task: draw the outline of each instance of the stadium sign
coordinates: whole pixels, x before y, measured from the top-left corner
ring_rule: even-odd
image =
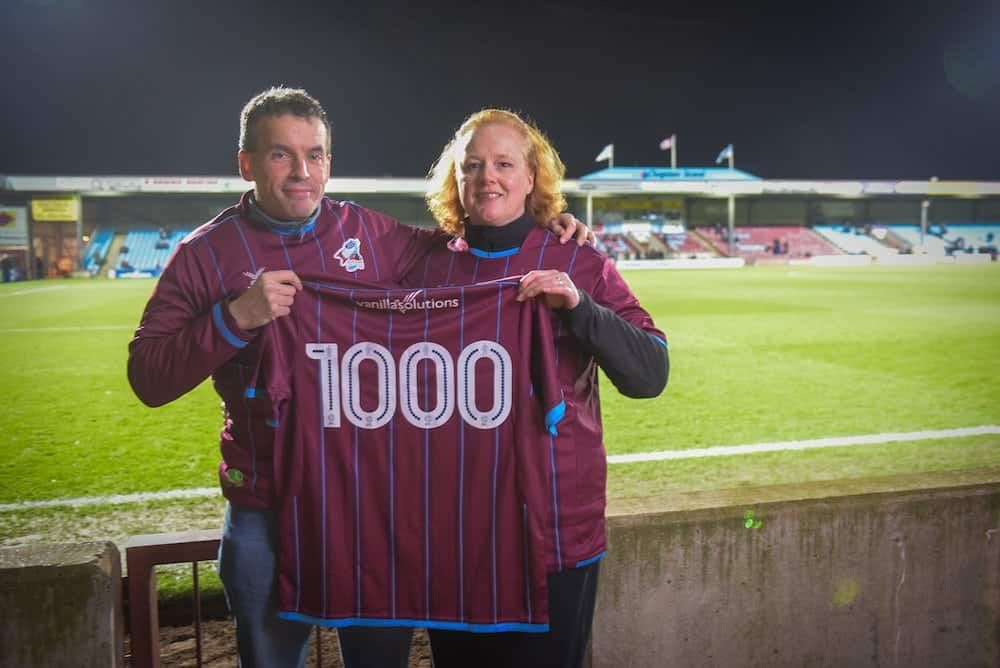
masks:
[[[642,190],[641,183],[637,182],[621,181],[591,181],[589,182],[579,182],[577,187],[582,191],[607,192],[613,192],[617,193],[626,192],[638,192]]]
[[[28,246],[27,210],[23,207],[6,207],[0,206],[0,246]]]
[[[69,197],[47,198],[36,198],[31,201],[32,218],[36,221],[76,221],[79,215],[78,199],[74,196]]]

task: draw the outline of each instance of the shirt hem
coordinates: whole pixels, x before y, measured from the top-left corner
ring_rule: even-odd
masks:
[[[480,633],[515,632],[543,633],[549,631],[549,623],[508,622],[491,624],[485,623],[453,622],[434,620],[355,617],[331,619],[316,617],[300,613],[279,610],[278,616],[283,619],[331,628],[338,628],[355,626],[362,627],[389,628],[398,627],[423,628],[441,630],[466,631]]]

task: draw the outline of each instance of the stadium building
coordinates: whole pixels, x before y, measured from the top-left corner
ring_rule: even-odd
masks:
[[[732,168],[609,167],[563,184],[571,212],[595,226],[602,248],[619,261],[646,266],[701,266],[751,263],[802,262],[845,264],[935,262],[982,262],[996,259],[1000,225],[1000,182],[968,181],[827,180],[821,181],[764,179]],[[0,254],[3,258],[4,280],[78,274],[126,276],[157,275],[177,243],[192,229],[234,203],[250,185],[239,177],[129,176],[32,176],[0,175]],[[423,200],[427,181],[419,178],[331,178],[327,193],[387,213],[408,224],[433,225]]]

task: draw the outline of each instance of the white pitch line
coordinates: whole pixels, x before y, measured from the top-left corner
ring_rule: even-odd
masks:
[[[44,287],[21,290],[3,294],[0,294],[0,297],[10,297],[49,291],[62,290],[67,286],[51,286],[49,287]]]
[[[930,439],[964,437],[991,434],[1000,434],[1000,426],[992,425],[952,429],[877,434],[792,441],[772,442],[732,446],[718,446],[703,448],[642,453],[608,456],[608,463],[616,464],[722,456],[791,450],[801,450],[817,448],[888,443],[893,442],[926,440]]]
[[[964,437],[992,434],[1000,434],[1000,426],[988,425],[977,427],[854,436],[715,447],[608,456],[608,463],[615,464],[720,456],[853,445],[880,444],[892,442]],[[156,492],[34,501],[0,504],[0,512],[8,512],[43,508],[112,505],[219,496],[220,490],[216,487]]]
[[[97,497],[87,497],[33,501],[28,501],[16,503],[0,504],[0,512],[5,512],[54,507],[78,507],[98,505],[116,505],[176,499],[185,499],[217,496],[221,493],[218,487],[182,489],[156,492],[114,495]]]
[[[91,325],[89,326],[74,326],[52,327],[20,328],[8,328],[0,329],[0,333],[33,333],[56,332],[104,331],[111,331],[134,330],[135,325]]]

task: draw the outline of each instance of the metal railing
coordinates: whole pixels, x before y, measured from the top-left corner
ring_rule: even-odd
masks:
[[[136,668],[159,668],[160,662],[158,602],[155,567],[161,565],[191,562],[193,581],[196,665],[202,667],[201,605],[198,571],[198,561],[215,561],[221,538],[221,530],[201,530],[181,532],[133,536],[124,545],[127,569],[127,596],[129,611],[132,665]],[[316,627],[316,656],[318,667],[323,665],[320,629]]]

